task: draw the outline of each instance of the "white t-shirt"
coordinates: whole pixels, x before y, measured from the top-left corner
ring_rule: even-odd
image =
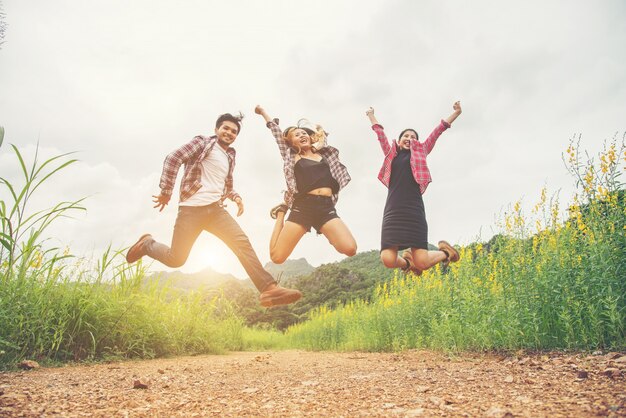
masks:
[[[181,206],[203,206],[208,205],[220,200],[224,192],[225,183],[229,168],[229,160],[225,150],[220,145],[216,143],[201,163],[201,188],[193,195],[188,199],[178,204]]]

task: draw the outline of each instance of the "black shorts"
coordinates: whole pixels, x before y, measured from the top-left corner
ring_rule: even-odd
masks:
[[[310,195],[309,194],[296,198],[293,203],[287,221],[296,223],[307,229],[309,233],[312,227],[319,233],[323,225],[335,218],[340,218],[337,214],[331,197],[326,196]]]

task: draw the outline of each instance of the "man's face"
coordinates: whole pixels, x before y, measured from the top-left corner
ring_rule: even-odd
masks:
[[[238,134],[238,128],[236,124],[230,121],[224,121],[219,127],[215,129],[215,133],[218,139],[220,145],[226,148],[230,146],[235,140]]]

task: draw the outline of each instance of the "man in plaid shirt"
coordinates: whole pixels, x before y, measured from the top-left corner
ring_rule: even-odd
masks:
[[[155,207],[162,211],[170,200],[180,166],[184,164],[184,174],[181,182],[178,214],[170,247],[155,241],[150,234],[144,234],[129,250],[126,257],[127,262],[133,263],[145,255],[157,260],[170,267],[179,267],[184,264],[195,241],[202,230],[208,231],[222,240],[235,254],[259,291],[261,305],[268,307],[287,304],[297,301],[301,296],[300,291],[279,287],[271,275],[262,266],[246,235],[235,220],[224,208],[223,202],[227,197],[238,205],[238,217],[244,212],[243,199],[233,190],[233,172],[235,165],[236,151],[231,146],[240,132],[242,116],[237,117],[227,113],[217,119],[215,127],[215,135],[210,137],[196,136],[188,143],[169,154],[165,160],[159,186],[161,190],[160,194],[154,197]]]

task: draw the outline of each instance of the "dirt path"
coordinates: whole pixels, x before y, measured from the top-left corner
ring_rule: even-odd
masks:
[[[38,369],[20,372],[0,373],[0,417],[62,416],[143,417],[197,416],[452,416],[489,417],[536,416],[626,416],[626,356],[615,353],[591,356],[586,354],[568,355],[557,354],[507,357],[495,355],[466,354],[456,357],[425,351],[411,351],[398,354],[382,353],[325,353],[287,351],[266,353],[243,352],[217,356],[205,356]],[[141,382],[146,388],[133,388]]]

